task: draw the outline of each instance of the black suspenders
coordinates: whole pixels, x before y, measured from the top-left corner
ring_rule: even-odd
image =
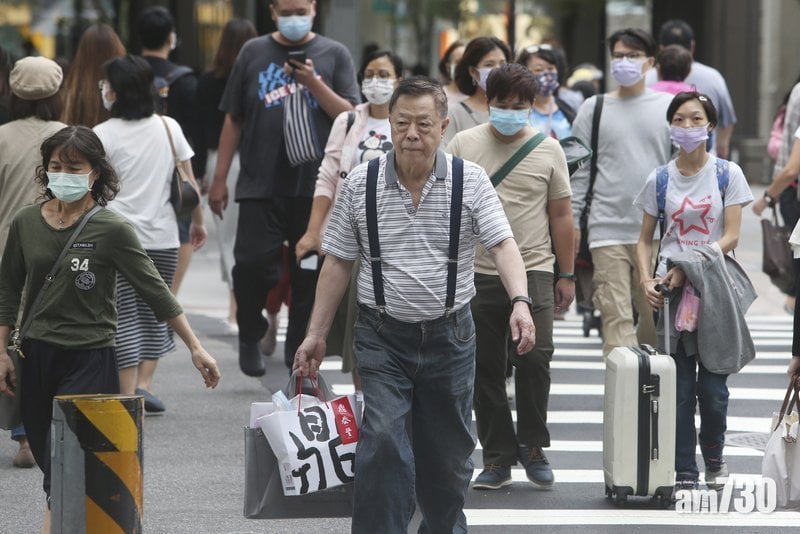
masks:
[[[366,191],[366,213],[369,248],[369,254],[372,271],[373,288],[376,304],[381,313],[385,313],[385,298],[381,262],[380,244],[378,234],[377,207],[377,187],[380,158],[375,158],[368,163]],[[455,301],[456,282],[458,262],[458,254],[461,224],[463,189],[463,159],[452,157],[452,189],[450,209],[450,223],[445,310],[446,315],[451,312]]]

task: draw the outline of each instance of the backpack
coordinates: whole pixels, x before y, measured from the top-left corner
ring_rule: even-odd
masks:
[[[665,210],[667,187],[669,179],[668,169],[668,165],[662,165],[656,169],[656,196],[658,211],[658,221],[661,237],[663,238],[666,229],[665,214]],[[729,179],[729,161],[723,159],[717,158],[716,163],[716,171],[718,186],[724,206],[724,201]]]
[[[154,76],[153,86],[157,96],[156,103],[156,110],[160,115],[168,114],[167,100],[169,95],[169,89],[171,85],[180,78],[194,71],[188,66],[178,65],[164,76]]]

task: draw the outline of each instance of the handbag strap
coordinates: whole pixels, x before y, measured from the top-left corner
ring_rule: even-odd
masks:
[[[170,146],[175,166],[179,167],[181,162],[178,157],[171,132],[163,116],[159,114],[159,117],[163,124],[165,128]],[[181,173],[181,177],[183,180],[183,173]]]
[[[786,414],[791,413],[794,407],[797,406],[798,400],[798,389],[793,376],[790,380],[777,420],[777,425],[772,429],[773,433],[778,427]]]
[[[44,282],[32,304],[28,310],[26,318],[19,333],[19,340],[24,338],[31,325],[33,319],[34,313],[39,307],[43,299],[45,292],[52,284],[64,258],[83,229],[90,219],[98,212],[102,209],[99,205],[96,205],[84,215],[78,223],[52,267],[46,276]]]
[[[531,138],[525,143],[504,163],[502,167],[493,174],[490,179],[494,187],[497,187],[517,165],[547,137],[544,133],[540,132]]]

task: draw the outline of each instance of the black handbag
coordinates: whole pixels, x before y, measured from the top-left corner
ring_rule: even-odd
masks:
[[[189,215],[200,202],[200,194],[195,185],[189,177],[184,171],[176,151],[170,130],[163,116],[159,116],[166,130],[174,162],[174,166],[171,179],[170,201],[177,216],[183,216]]]
[[[788,240],[793,229],[778,224],[776,212],[772,207],[772,218],[761,219],[762,235],[762,271],[769,276],[772,283],[783,292],[787,294],[794,288],[795,282],[792,250]]]

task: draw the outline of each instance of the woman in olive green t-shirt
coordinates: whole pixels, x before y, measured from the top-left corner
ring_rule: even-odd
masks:
[[[204,349],[190,327],[184,314],[143,249],[130,223],[108,210],[102,208],[88,221],[63,259],[53,281],[34,311],[30,307],[77,224],[95,205],[104,206],[119,190],[116,174],[106,158],[102,143],[92,130],[81,126],[71,126],[61,130],[43,142],[41,149],[43,162],[37,173],[37,181],[43,188],[44,202],[22,209],[12,221],[0,268],[0,394],[14,395],[19,386],[7,349],[12,329],[16,323],[23,291],[26,287],[24,319],[33,312],[30,326],[21,344],[23,372],[21,393],[22,416],[33,454],[44,475],[43,487],[49,498],[50,480],[50,425],[53,396],[66,394],[119,393],[119,381],[114,346],[116,327],[115,287],[117,271],[128,279],[161,320],[166,320],[190,350],[193,364],[200,372],[207,387],[216,388],[220,374],[215,360]],[[45,514],[45,525],[50,524],[48,510]]]

